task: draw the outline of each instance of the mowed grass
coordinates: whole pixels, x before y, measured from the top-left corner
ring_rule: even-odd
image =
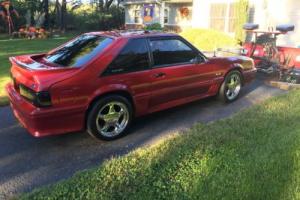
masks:
[[[70,179],[51,186],[36,190],[30,194],[21,195],[19,199],[149,199],[247,199],[251,200],[256,199],[300,199],[300,90],[285,95],[270,99],[264,103],[238,113],[231,118],[222,120],[206,125],[198,124],[185,133],[168,139],[148,148],[138,149],[126,156],[111,159],[96,168],[78,173]]]
[[[10,79],[9,74],[10,64],[8,58],[11,56],[19,55],[24,54],[38,53],[42,52],[46,52],[51,49],[56,47],[61,44],[67,41],[71,36],[67,35],[69,36],[50,39],[38,39],[34,40],[22,39],[12,39],[14,40],[5,39],[1,38],[0,43],[0,106],[7,105],[8,103],[8,99],[6,95],[4,87],[8,83]]]
[[[189,29],[185,29],[179,34],[183,37],[194,45],[194,46],[200,50],[205,51],[214,51],[218,49],[219,48],[234,48],[238,46],[237,41],[232,37],[226,34],[225,33],[210,29],[206,29],[188,28]]]

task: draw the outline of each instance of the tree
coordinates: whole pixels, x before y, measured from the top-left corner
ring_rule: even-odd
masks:
[[[112,4],[114,0],[105,0],[105,8],[106,10],[104,11],[109,11],[109,9]]]
[[[98,11],[103,12],[108,12],[110,7],[111,7],[112,3],[113,5],[114,0],[95,0],[91,2],[93,3],[91,4],[96,4],[97,6]],[[119,2],[121,0],[117,0],[119,4]]]
[[[66,20],[67,8],[67,4],[66,0],[62,0],[61,6],[60,21],[60,29],[63,33],[66,29]]]
[[[45,14],[45,21],[44,25],[47,30],[49,27],[49,0],[43,0],[43,10]]]
[[[64,0],[56,0],[55,3],[55,8],[56,18],[57,24],[59,21],[59,25],[58,26],[62,32],[65,32],[66,28],[67,20],[67,3],[70,3],[72,7],[73,10],[81,5],[81,1],[77,0],[70,1]],[[49,0],[44,0],[47,1]]]

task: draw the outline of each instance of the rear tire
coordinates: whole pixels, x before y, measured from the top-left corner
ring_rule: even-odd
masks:
[[[226,103],[229,103],[235,101],[239,97],[242,86],[242,77],[241,73],[237,70],[232,70],[234,71],[231,71],[226,75],[224,80],[219,90],[218,98],[222,101]]]
[[[105,140],[110,141],[108,140],[113,140],[124,136],[127,132],[130,126],[133,116],[133,111],[131,103],[124,97],[117,95],[111,95],[102,98],[95,103],[88,114],[87,119],[87,132],[93,137],[97,139]]]

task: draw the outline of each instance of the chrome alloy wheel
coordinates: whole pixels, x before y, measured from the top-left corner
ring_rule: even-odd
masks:
[[[96,119],[96,123],[97,131],[104,136],[109,137],[113,137],[119,134],[125,129],[128,124],[129,120],[129,113],[128,109],[126,105],[120,102],[114,101],[116,102],[110,102],[104,105],[99,111]]]
[[[229,78],[226,84],[226,92],[225,92],[228,99],[231,100],[235,99],[238,96],[241,89],[241,79],[239,75],[235,73],[233,73]]]

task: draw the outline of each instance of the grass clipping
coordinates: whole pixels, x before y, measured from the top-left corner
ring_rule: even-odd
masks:
[[[198,124],[191,129],[187,133],[168,140],[149,148],[141,149],[135,151],[126,156],[109,160],[97,168],[78,173],[70,179],[51,186],[40,189],[28,194],[22,195],[20,199],[292,199],[300,197],[299,189],[300,181],[300,91],[293,91],[289,94],[271,99],[262,104],[243,111],[230,118],[205,125]]]

